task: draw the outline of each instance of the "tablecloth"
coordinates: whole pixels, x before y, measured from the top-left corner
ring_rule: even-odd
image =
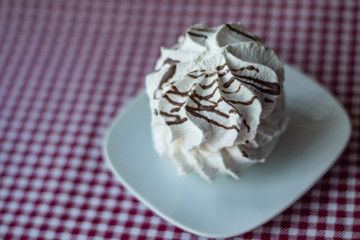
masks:
[[[102,156],[102,144],[105,132],[119,110],[144,87],[144,77],[153,70],[160,46],[172,46],[188,27],[199,22],[214,26],[227,22],[241,22],[252,31],[263,38],[268,45],[273,48],[282,60],[299,68],[329,90],[347,110],[352,122],[352,135],[348,145],[333,167],[304,195],[290,207],[270,221],[252,231],[239,235],[235,239],[360,239],[360,77],[360,1],[138,1],[85,1],[1,0],[0,5],[0,239],[205,239],[176,227],[159,217],[132,196],[111,173]]]

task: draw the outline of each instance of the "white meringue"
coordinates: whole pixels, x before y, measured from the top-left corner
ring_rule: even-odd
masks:
[[[180,174],[195,171],[207,180],[211,180],[218,174],[228,174],[237,179],[244,168],[255,163],[264,161],[271,151],[275,144],[276,138],[286,127],[288,118],[285,114],[283,88],[284,74],[283,65],[273,51],[266,46],[260,39],[240,24],[231,23],[214,28],[210,28],[201,24],[190,27],[185,36],[180,38],[178,43],[173,49],[161,48],[161,56],[156,65],[156,71],[146,76],[146,90],[150,100],[150,106],[152,110],[152,125],[154,144],[156,149],[163,158],[173,159],[178,166]]]

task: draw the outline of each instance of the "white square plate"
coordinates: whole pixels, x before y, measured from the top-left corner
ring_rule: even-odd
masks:
[[[110,167],[119,180],[141,201],[156,213],[177,226],[192,233],[208,237],[229,237],[246,232],[266,222],[284,210],[301,196],[328,170],[338,157],[346,145],[350,135],[350,124],[347,114],[337,101],[325,90],[308,77],[291,67],[285,66],[285,91],[287,103],[287,111],[290,117],[288,129],[280,138],[274,150],[265,163],[253,166],[246,171],[243,177],[238,180],[223,176],[217,177],[211,184],[193,173],[179,177],[176,168],[171,161],[160,159],[153,147],[150,124],[150,112],[148,99],[144,92],[116,118],[107,135],[104,144],[104,155]]]

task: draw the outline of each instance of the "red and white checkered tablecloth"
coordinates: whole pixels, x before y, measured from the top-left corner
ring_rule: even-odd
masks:
[[[143,88],[145,75],[152,71],[161,45],[172,46],[188,26],[201,22],[214,26],[230,21],[234,22],[241,21],[251,30],[263,37],[269,46],[273,47],[282,60],[296,66],[314,78],[333,93],[346,109],[352,120],[352,136],[348,146],[336,163],[319,182],[294,204],[272,220],[250,232],[240,235],[235,239],[360,239],[360,1],[140,1],[136,0],[126,1],[68,1],[0,0],[0,239],[205,239],[179,229],[162,219],[136,200],[113,176],[101,155],[104,133],[119,109]]]

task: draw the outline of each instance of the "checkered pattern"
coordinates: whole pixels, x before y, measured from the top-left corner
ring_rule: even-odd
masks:
[[[294,204],[281,214],[262,226],[250,232],[240,235],[238,239],[360,239],[360,36],[360,1],[354,1],[104,1],[57,1],[9,0],[0,2],[0,239],[203,239],[180,229],[163,220],[136,200],[111,174],[101,155],[101,146],[105,131],[117,113],[144,85],[144,76],[152,70],[161,45],[170,46],[176,42],[178,36],[189,26],[201,22],[214,26],[229,21],[240,21],[264,39],[278,54],[283,61],[295,65],[316,79],[334,94],[345,107],[351,117],[353,129],[350,143],[336,163],[318,183]]]

